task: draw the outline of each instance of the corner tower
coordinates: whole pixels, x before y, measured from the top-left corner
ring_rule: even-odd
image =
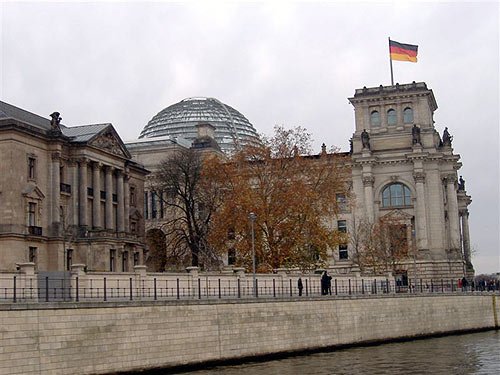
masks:
[[[373,223],[388,215],[396,218],[406,232],[409,252],[407,260],[400,263],[394,271],[408,278],[454,278],[469,277],[474,274],[470,258],[470,245],[467,207],[471,201],[465,190],[465,183],[462,177],[458,179],[457,171],[461,168],[460,156],[453,152],[451,136],[446,127],[441,138],[435,127],[433,116],[438,107],[432,91],[423,82],[407,84],[356,89],[354,97],[348,99],[355,109],[355,130],[351,142],[353,185],[356,207],[353,213],[354,222],[363,220]]]

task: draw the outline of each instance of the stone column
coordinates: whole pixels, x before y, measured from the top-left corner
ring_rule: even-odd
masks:
[[[112,183],[113,177],[113,167],[107,165],[106,169],[105,182],[105,191],[106,195],[105,208],[105,225],[106,229],[113,229],[113,203],[112,199],[113,191],[113,187]]]
[[[373,189],[374,177],[370,175],[363,177],[364,194],[365,204],[367,217],[369,221],[369,222],[373,223],[374,221],[374,208]]]
[[[125,174],[124,177],[124,227],[124,231],[126,232],[130,232],[130,225],[129,221],[130,209],[130,195],[129,178],[130,178],[128,174]]]
[[[124,176],[121,170],[117,170],[116,180],[117,184],[117,232],[124,232],[124,219],[125,213],[124,190]]]
[[[417,249],[428,249],[427,228],[427,215],[425,201],[425,173],[421,172],[415,172],[414,176],[416,187],[416,229]]]
[[[60,175],[60,162],[61,152],[54,152],[51,154],[52,162],[51,166],[52,182],[52,196],[51,194],[52,201],[51,218],[50,222],[53,223],[54,233],[55,235],[59,235],[57,227],[61,221],[61,215],[60,208],[61,204],[60,195],[60,182],[61,184]]]
[[[461,213],[462,227],[463,247],[464,259],[468,265],[469,264],[471,263],[471,259],[470,238],[469,229],[468,218],[469,214],[468,210],[463,210]]]
[[[93,228],[102,228],[101,213],[100,204],[101,206],[100,199],[100,185],[101,187],[100,178],[100,172],[103,164],[95,162],[93,166],[93,189],[94,193],[93,208]]]
[[[79,226],[88,226],[87,219],[87,169],[88,159],[84,158],[79,160]]]
[[[67,163],[70,169],[71,183],[71,194],[72,214],[72,218],[71,223],[76,226],[78,222],[78,195],[79,193],[77,189],[79,185],[78,180],[78,165],[73,159]]]
[[[457,195],[455,187],[456,179],[457,181],[455,174],[451,174],[445,177],[447,197],[447,204],[449,225],[450,245],[450,249],[459,249],[460,238],[459,225],[459,216]]]

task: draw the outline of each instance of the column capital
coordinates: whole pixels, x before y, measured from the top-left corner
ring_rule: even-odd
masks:
[[[92,164],[93,166],[98,168],[101,169],[102,169],[103,165],[103,163],[98,161],[93,161]]]
[[[86,157],[80,157],[76,159],[75,160],[75,161],[82,165],[84,164],[88,164],[90,163],[90,159]]]
[[[415,183],[425,183],[425,173],[423,172],[414,172],[413,176],[415,181]]]
[[[366,188],[367,187],[371,186],[372,187],[374,183],[375,179],[373,176],[365,176],[362,178],[363,184]]]
[[[457,182],[457,178],[456,174],[450,173],[449,174],[443,175],[442,178],[443,182],[447,184],[454,184]]]
[[[61,153],[60,151],[56,151],[51,153],[51,159],[54,161],[60,161],[61,157]]]

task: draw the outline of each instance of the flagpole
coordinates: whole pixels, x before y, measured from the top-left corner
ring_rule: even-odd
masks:
[[[389,54],[390,64],[391,80],[391,85],[394,86],[393,73],[392,58],[391,59],[390,48],[390,37],[388,37],[389,43]]]

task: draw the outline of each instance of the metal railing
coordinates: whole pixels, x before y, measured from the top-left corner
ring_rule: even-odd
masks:
[[[417,295],[425,295],[447,293],[469,293],[478,291],[470,287],[458,287],[455,280],[419,280],[416,284],[400,285],[389,279],[332,279],[329,287],[323,289],[319,278],[303,277],[303,289],[299,291],[296,278],[268,278],[255,280],[256,294],[253,293],[252,279],[248,278],[232,280],[222,279],[210,279],[203,277],[164,279],[153,277],[142,279],[135,277],[124,278],[102,277],[87,277],[53,278],[47,277],[41,278],[16,275],[11,278],[8,284],[4,278],[0,292],[0,302],[31,302],[35,303],[52,302],[84,302],[145,301],[193,299],[244,299],[305,297],[326,295],[327,297],[344,296],[383,295],[405,293]],[[493,291],[499,291],[497,286]]]

